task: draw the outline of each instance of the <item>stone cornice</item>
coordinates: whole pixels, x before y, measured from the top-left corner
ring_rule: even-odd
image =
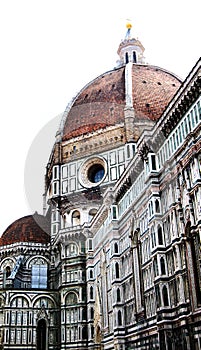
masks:
[[[201,91],[201,69],[200,71],[201,63],[201,58],[193,68],[173,98],[156,124],[153,130],[153,144],[156,148],[160,146],[162,140],[168,136],[178,123],[183,116],[188,110],[189,108],[196,100],[198,98]]]

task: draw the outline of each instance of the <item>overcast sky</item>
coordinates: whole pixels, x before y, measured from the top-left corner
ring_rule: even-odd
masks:
[[[126,19],[131,18],[133,26],[132,31],[134,37],[138,37],[145,48],[146,62],[170,70],[182,78],[186,77],[199,58],[200,54],[200,0],[182,1],[178,0],[160,1],[156,0],[132,1],[126,0],[122,1],[58,0],[0,0],[0,83],[1,101],[0,105],[1,127],[0,147],[1,155],[1,166],[0,179],[1,183],[0,220],[0,234],[4,231],[8,225],[18,218],[32,213],[36,210],[42,213],[42,198],[45,168],[54,140],[54,136],[60,120],[59,114],[63,112],[66,106],[73,96],[87,83],[100,74],[115,67],[117,58],[116,52],[120,41],[124,38],[126,31]],[[36,201],[29,197],[29,191],[30,187],[34,189]]]

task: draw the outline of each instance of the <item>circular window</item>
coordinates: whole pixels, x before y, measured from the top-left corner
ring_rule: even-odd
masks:
[[[80,168],[79,176],[79,180],[82,185],[83,186],[89,188],[96,186],[102,182],[105,179],[107,171],[107,166],[106,162],[103,158],[97,157],[93,158],[91,158],[84,162]]]
[[[91,166],[88,171],[88,177],[89,181],[93,183],[97,183],[101,181],[104,176],[105,172],[104,167],[100,164],[95,164]]]

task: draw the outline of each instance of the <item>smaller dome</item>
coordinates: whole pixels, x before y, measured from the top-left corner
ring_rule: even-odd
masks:
[[[50,232],[48,220],[42,215],[36,214],[23,217],[13,222],[4,232],[0,238],[0,246],[9,245],[14,243],[25,242],[29,242],[46,244],[50,242],[50,237],[49,232]]]

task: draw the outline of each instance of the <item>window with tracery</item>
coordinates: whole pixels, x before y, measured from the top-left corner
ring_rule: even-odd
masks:
[[[47,264],[42,265],[34,264],[32,266],[32,288],[47,288]]]
[[[75,210],[72,214],[72,226],[75,226],[80,225],[80,212],[77,210]]]
[[[72,243],[66,246],[66,256],[74,256],[78,254],[78,248],[76,244],[74,243]]]
[[[119,265],[117,261],[115,264],[115,277],[118,278],[120,277],[119,269]]]
[[[169,306],[169,304],[168,291],[166,285],[164,285],[162,291],[163,298],[163,302],[164,306]]]
[[[122,326],[122,317],[121,310],[119,310],[118,313],[118,326]]]
[[[74,292],[70,292],[70,294],[69,292],[66,298],[66,305],[71,305],[76,304],[78,303],[78,299],[76,294]]]

